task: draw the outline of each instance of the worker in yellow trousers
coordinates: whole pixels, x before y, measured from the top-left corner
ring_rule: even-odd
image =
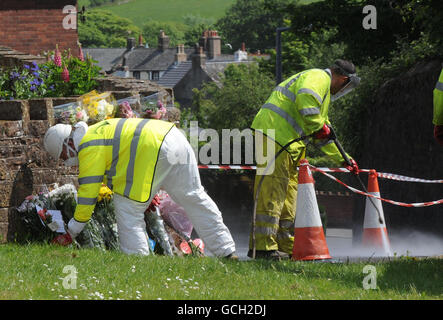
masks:
[[[263,150],[272,150],[277,154],[281,148],[296,138],[307,136],[313,136],[315,144],[327,155],[340,165],[344,160],[331,137],[330,123],[328,117],[328,108],[331,100],[335,100],[353,90],[359,84],[360,79],[355,72],[355,67],[351,62],[339,59],[329,69],[310,69],[296,74],[281,83],[275,88],[266,102],[261,108],[254,119],[251,127],[255,130],[256,138],[258,133],[262,134],[266,137],[263,142]],[[254,240],[251,232],[248,255],[252,258],[254,244],[256,251],[255,258],[274,259],[281,259],[288,258],[292,251],[294,239],[295,206],[297,194],[297,167],[299,163],[305,156],[308,139],[304,139],[291,144],[276,158],[273,168],[263,176],[259,174],[259,169],[263,169],[267,164],[257,165],[258,169],[256,177],[254,195],[262,176],[263,180],[257,201]],[[356,174],[359,169],[355,160],[348,156],[351,160],[352,165],[347,168]],[[272,148],[268,148],[269,143],[273,144]],[[268,134],[272,129],[272,135]]]

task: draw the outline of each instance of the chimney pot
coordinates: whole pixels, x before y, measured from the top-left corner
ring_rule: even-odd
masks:
[[[127,40],[127,49],[128,51],[132,50],[135,46],[135,38],[131,37],[128,37]]]

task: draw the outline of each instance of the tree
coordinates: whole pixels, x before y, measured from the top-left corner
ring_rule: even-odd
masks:
[[[291,13],[291,31],[303,42],[309,41],[312,32],[319,32],[331,28],[336,28],[337,32],[333,37],[329,39],[329,43],[338,43],[342,42],[348,44],[344,53],[347,58],[355,63],[360,64],[368,61],[368,59],[375,59],[388,56],[396,47],[396,40],[400,37],[409,36],[409,40],[413,40],[417,38],[417,34],[411,32],[412,20],[401,14],[401,11],[393,6],[392,1],[378,0],[360,1],[362,0],[331,0],[316,2],[301,6],[292,4],[289,9]],[[362,22],[364,17],[363,8],[369,4],[374,5],[377,10],[377,29],[373,30],[367,30],[362,27]]]
[[[232,46],[234,50],[241,48],[242,41],[250,51],[263,50],[275,47],[275,31],[277,27],[281,27],[285,18],[289,17],[287,9],[289,4],[294,3],[296,0],[237,0],[227,11],[224,17],[218,20],[216,24],[216,28],[220,33]]]
[[[151,20],[145,23],[144,23],[142,28],[143,32],[143,37],[150,47],[154,47],[157,46],[160,30],[163,30],[170,40],[170,47],[173,47],[185,43],[185,31],[187,28],[184,24],[175,22],[165,22],[159,21]]]
[[[205,83],[201,90],[194,89],[193,108],[197,110],[200,126],[220,130],[226,128],[237,128],[240,130],[250,127],[253,119],[270,94],[274,85],[274,80],[268,74],[261,72],[256,64],[231,64],[225,69],[221,84],[221,89],[215,82]]]
[[[80,22],[78,31],[79,35],[79,40],[83,47],[87,47],[92,48],[96,47],[101,48],[126,47],[127,36],[130,35],[136,38],[142,31],[128,19],[120,17],[108,11],[100,10],[94,10],[85,12],[86,20],[84,23]]]

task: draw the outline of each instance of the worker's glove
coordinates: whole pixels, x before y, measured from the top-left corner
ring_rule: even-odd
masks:
[[[345,162],[344,164],[349,171],[357,175],[358,175],[360,171],[358,165],[354,159],[350,159],[351,165],[349,165]]]
[[[330,137],[331,133],[331,131],[328,125],[325,123],[322,128],[318,131],[314,133],[314,138],[317,139],[326,139]]]
[[[158,195],[155,195],[150,204],[147,210],[148,210],[148,212],[152,211],[156,211],[155,207],[158,207],[160,204],[160,197],[159,199]]]
[[[63,246],[67,246],[71,244],[72,243],[72,239],[71,235],[67,232],[67,233],[59,235],[52,240],[52,244],[55,244]]]
[[[435,125],[434,128],[434,136],[437,142],[442,146],[443,146],[443,125]]]

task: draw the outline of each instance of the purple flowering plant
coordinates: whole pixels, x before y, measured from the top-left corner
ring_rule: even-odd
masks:
[[[5,99],[9,100],[16,99],[25,99],[41,97],[45,96],[48,90],[47,89],[46,83],[48,75],[43,68],[42,70],[35,61],[30,64],[26,64],[21,68],[17,66],[11,69],[0,69],[0,99]]]

